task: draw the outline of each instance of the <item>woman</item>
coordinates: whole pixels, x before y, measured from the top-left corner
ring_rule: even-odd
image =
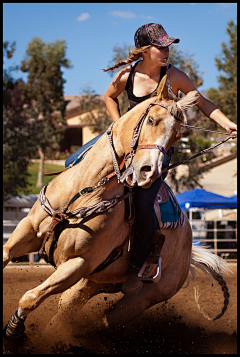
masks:
[[[157,94],[157,89],[162,77],[167,73],[167,80],[169,97],[176,99],[179,90],[185,94],[196,89],[187,75],[172,65],[168,64],[169,50],[169,46],[173,43],[178,43],[179,39],[169,37],[164,29],[160,24],[151,23],[142,26],[137,30],[134,37],[135,45],[135,49],[129,52],[127,60],[123,61],[104,71],[113,70],[123,65],[134,62],[142,57],[140,61],[119,71],[115,76],[105,93],[105,100],[108,111],[113,121],[115,121],[120,118],[118,100],[118,96],[126,89],[128,97],[130,107],[129,110],[137,104]],[[157,228],[157,221],[153,213],[155,198],[166,175],[156,180],[148,190],[137,186],[136,188],[134,201],[135,205],[135,224],[134,231],[135,233],[133,245],[131,249],[130,264],[131,268],[127,279],[122,288],[122,292],[126,294],[131,294],[141,289],[142,283],[137,275],[139,270],[144,263],[151,249],[151,243],[152,237]],[[197,105],[203,114],[213,120],[230,133],[237,131],[237,125],[228,119],[219,109],[216,105],[200,95]],[[164,167],[168,166],[174,149],[170,148],[165,158]]]

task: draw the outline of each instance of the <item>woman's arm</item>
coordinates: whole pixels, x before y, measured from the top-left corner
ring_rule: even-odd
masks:
[[[127,67],[118,72],[115,76],[113,80],[110,84],[105,93],[105,101],[107,109],[113,121],[115,121],[120,118],[120,113],[118,100],[117,98],[125,89],[127,81],[130,71],[130,67]]]
[[[198,107],[204,115],[215,121],[217,123],[228,132],[231,133],[235,131],[237,131],[237,125],[226,117],[216,105],[201,95],[200,94],[200,98],[197,104]]]
[[[204,115],[213,120],[217,123],[228,132],[231,133],[237,131],[237,125],[226,117],[216,105],[209,100],[204,97],[200,94],[200,97],[198,101],[197,106],[201,111]],[[193,90],[197,90],[187,75],[178,69],[172,66],[170,75],[171,82],[171,86],[174,93],[175,93],[179,90],[186,94]],[[172,67],[174,68],[172,72]]]

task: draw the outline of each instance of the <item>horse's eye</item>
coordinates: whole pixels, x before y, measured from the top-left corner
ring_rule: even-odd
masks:
[[[150,115],[147,120],[147,122],[148,124],[153,126],[154,122],[154,120]]]

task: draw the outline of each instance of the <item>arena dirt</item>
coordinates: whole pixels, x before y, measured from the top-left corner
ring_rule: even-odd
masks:
[[[210,316],[214,316],[221,312],[223,305],[223,292],[217,282],[212,286],[211,281],[201,271],[187,288],[183,288],[173,297],[166,302],[160,303],[149,309],[124,327],[106,331],[96,328],[105,309],[111,307],[122,295],[121,293],[115,294],[100,294],[89,301],[82,310],[76,313],[76,319],[70,332],[68,326],[67,331],[62,327],[51,332],[50,342],[45,340],[44,333],[46,326],[51,330],[50,321],[57,311],[57,306],[60,295],[51,296],[26,318],[26,337],[21,345],[11,343],[4,341],[4,354],[131,354],[237,354],[237,270],[236,265],[231,265],[234,273],[225,277],[230,293],[230,299],[228,308],[224,316],[214,322],[206,320],[199,311],[195,303],[193,287],[198,286],[201,294],[200,303],[203,308]],[[6,267],[3,273],[3,328],[5,326],[18,305],[18,301],[24,293],[38,285],[43,281],[55,270],[51,267],[40,267]]]

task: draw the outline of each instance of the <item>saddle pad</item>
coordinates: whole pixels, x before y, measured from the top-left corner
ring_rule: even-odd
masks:
[[[170,195],[169,198],[165,203],[160,204],[161,218],[162,223],[171,222],[177,222],[178,220],[179,215],[178,214],[178,210],[171,197]]]
[[[164,182],[169,194],[169,198],[166,202],[162,203],[159,203],[156,199],[155,204],[155,210],[157,218],[159,223],[159,227],[167,229],[167,228],[171,229],[184,226],[184,220],[185,222],[184,214],[179,205],[177,200],[176,200],[175,196],[169,186]]]
[[[157,195],[158,203],[161,204],[165,203],[166,202],[169,200],[169,193],[168,188],[165,182],[163,181],[162,185],[161,186]]]

